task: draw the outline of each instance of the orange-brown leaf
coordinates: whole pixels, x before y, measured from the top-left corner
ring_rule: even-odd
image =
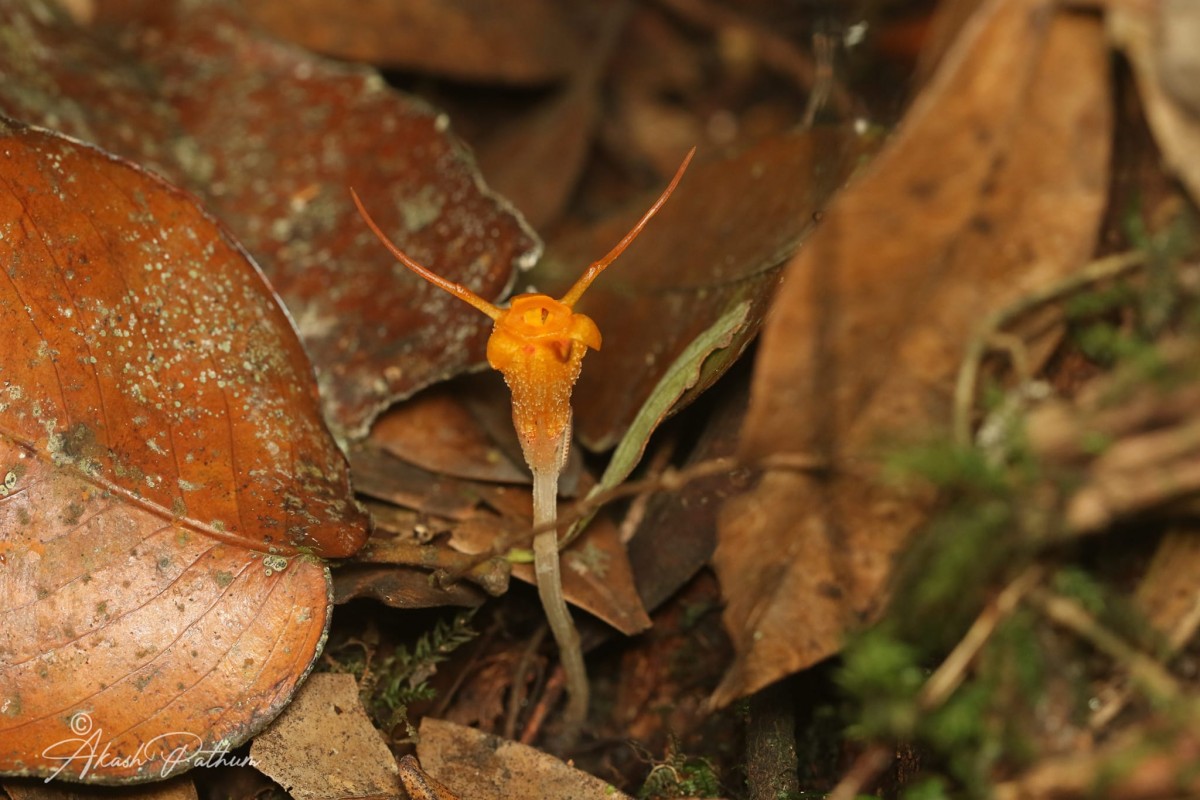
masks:
[[[163,760],[175,746],[190,752],[247,739],[278,712],[315,657],[329,618],[329,582],[326,568],[307,554],[346,556],[365,540],[365,519],[351,498],[346,463],[321,420],[311,369],[286,315],[259,272],[188,195],[106,154],[47,132],[2,122],[0,133],[0,328],[8,338],[0,357],[0,651],[0,772],[51,775],[98,782],[148,780],[189,766]],[[59,760],[77,738],[126,761]]]
[[[347,437],[363,436],[376,413],[396,399],[481,361],[489,324],[478,313],[414,277],[396,273],[392,260],[363,227],[347,191],[353,185],[391,238],[426,266],[494,301],[510,287],[514,263],[529,264],[540,248],[527,228],[483,184],[468,153],[448,131],[446,117],[424,103],[390,90],[374,69],[325,60],[266,36],[233,3],[153,3],[119,28],[81,30],[52,9],[36,13],[25,3],[0,3],[0,22],[22,32],[19,47],[0,50],[0,113],[77,136],[164,174],[173,182],[198,194],[252,253],[290,310],[315,366],[329,424]]]

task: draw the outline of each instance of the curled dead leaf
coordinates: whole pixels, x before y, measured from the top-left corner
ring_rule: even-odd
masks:
[[[1106,49],[1096,20],[1063,12],[1044,0],[993,0],[981,4],[873,166],[836,198],[815,234],[791,263],[760,349],[741,453],[752,459],[779,453],[815,454],[835,465],[831,477],[769,471],[756,487],[723,506],[715,563],[727,601],[725,619],[739,656],[712,699],[721,705],[837,652],[849,632],[879,612],[894,558],[926,516],[929,497],[907,494],[865,475],[881,445],[902,440],[914,430],[948,430],[955,375],[971,335],[987,314],[1079,267],[1091,253],[1105,202],[1111,121]],[[856,464],[852,474],[836,471],[842,461]]]

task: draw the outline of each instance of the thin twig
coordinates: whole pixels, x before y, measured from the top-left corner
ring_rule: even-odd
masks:
[[[693,482],[709,477],[728,474],[742,469],[755,469],[806,472],[822,472],[831,469],[828,461],[818,456],[804,453],[781,453],[753,462],[747,462],[732,458],[717,458],[699,462],[683,469],[668,468],[657,474],[640,480],[628,481],[608,490],[576,502],[553,520],[539,523],[515,535],[498,537],[496,544],[490,549],[470,556],[455,568],[439,573],[439,582],[444,585],[461,579],[467,571],[514,548],[526,546],[539,534],[552,530],[557,530],[589,515],[609,504],[626,498],[655,493],[678,491]]]
[[[942,705],[961,684],[970,666],[1000,623],[1010,615],[1041,580],[1044,570],[1035,566],[1024,570],[1003,589],[980,613],[962,639],[925,683],[917,694],[916,705],[922,712],[929,712]],[[879,744],[871,747],[859,755],[826,800],[853,800],[865,786],[874,781],[890,764],[894,755],[893,748]]]
[[[927,680],[917,696],[918,707],[925,711],[935,709],[944,703],[961,684],[969,667],[1001,622],[1011,615],[1023,599],[1041,580],[1044,570],[1038,566],[1032,566],[1025,569],[1013,580],[985,607],[960,641],[937,669]]]
[[[527,644],[523,649],[513,673],[513,684],[510,692],[504,730],[504,737],[512,741],[516,735],[516,729],[522,706],[527,695],[524,688],[525,676],[533,662],[534,657],[544,639],[549,627],[545,625],[539,625]]]
[[[982,360],[996,340],[997,333],[1019,318],[1044,305],[1066,297],[1104,281],[1114,279],[1145,266],[1147,259],[1145,251],[1129,251],[1093,261],[1066,279],[1020,298],[1017,302],[990,315],[969,342],[957,378],[954,399],[953,431],[955,442],[966,447],[971,443],[971,418]]]
[[[619,539],[623,545],[627,545],[632,539],[645,517],[650,502],[653,497],[653,493],[644,493],[633,498],[626,513],[623,518],[619,527]],[[659,474],[669,467],[669,463],[675,454],[677,442],[676,437],[671,436],[658,447],[647,462],[647,472],[651,474]]]
[[[532,744],[538,736],[551,708],[555,705],[563,690],[565,679],[565,675],[563,669],[555,669],[551,673],[543,688],[540,699],[534,707],[519,740],[523,744]]]
[[[1176,679],[1156,660],[1135,649],[1114,633],[1099,623],[1084,607],[1074,600],[1043,589],[1038,589],[1030,592],[1030,599],[1034,606],[1052,621],[1077,635],[1124,666],[1128,671],[1132,680],[1154,701],[1176,706],[1183,702],[1183,692]]]

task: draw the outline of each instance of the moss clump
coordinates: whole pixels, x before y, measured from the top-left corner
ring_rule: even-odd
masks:
[[[666,760],[654,766],[651,770],[638,794],[639,800],[667,800],[671,798],[713,798],[721,796],[720,782],[713,766],[706,758],[690,758],[673,750],[668,752]]]

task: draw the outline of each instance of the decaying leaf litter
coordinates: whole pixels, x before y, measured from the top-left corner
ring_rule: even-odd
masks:
[[[503,21],[452,4],[364,5],[357,18],[313,0],[299,25],[283,5],[261,4],[252,20],[228,4],[108,3],[65,11],[49,3],[4,3],[3,113],[93,142],[192,191],[219,219],[201,240],[229,242],[244,281],[258,274],[231,242],[243,243],[290,311],[317,375],[291,355],[287,381],[258,379],[249,403],[216,334],[155,348],[130,317],[95,304],[111,278],[94,278],[78,296],[79,321],[24,337],[54,370],[4,409],[35,427],[6,426],[16,468],[1,497],[15,516],[3,565],[32,603],[13,613],[54,616],[63,650],[30,624],[5,633],[41,650],[42,673],[8,662],[10,675],[87,689],[62,669],[67,652],[92,659],[155,604],[121,616],[120,603],[221,557],[264,566],[261,572],[212,569],[209,584],[170,582],[159,604],[215,602],[171,648],[121,650],[93,677],[105,702],[42,727],[144,720],[116,741],[125,750],[162,724],[203,728],[218,748],[251,737],[285,704],[314,656],[329,588],[320,557],[334,555],[333,598],[372,597],[339,607],[318,669],[353,677],[343,700],[293,704],[317,726],[361,702],[394,757],[422,744],[382,773],[390,797],[513,796],[466,740],[421,734],[452,718],[554,751],[563,681],[527,594],[506,588],[528,545],[531,510],[502,392],[479,390],[486,327],[393,270],[351,214],[352,185],[406,253],[491,302],[531,289],[558,294],[630,224],[689,146],[701,149],[686,186],[579,307],[607,331],[576,392],[579,441],[559,516],[591,516],[597,499],[627,494],[570,544],[567,595],[609,623],[580,620],[588,647],[655,622],[652,633],[593,652],[591,685],[614,711],[590,717],[583,750],[556,751],[602,777],[593,788],[547,789],[556,760],[529,763],[543,796],[631,793],[755,797],[834,789],[1026,795],[1088,793],[1128,751],[1148,753],[1116,786],[1138,798],[1177,784],[1196,736],[1187,661],[1195,624],[1189,398],[1194,320],[1193,220],[1188,162],[1188,53],[1162,32],[1187,29],[1187,4],[1063,9],[1046,1],[941,3],[924,50],[895,48],[931,10],[899,6],[863,19],[702,0],[562,7],[528,2]],[[65,184],[43,196],[25,179],[11,187],[23,237],[5,237],[13,267],[49,253],[61,275],[110,275],[91,255],[98,241],[137,245],[130,222],[105,219],[99,192]],[[289,586],[274,602],[307,604],[301,628],[242,616],[251,633],[203,655],[180,646],[258,590]],[[202,663],[239,664],[245,688],[268,679],[263,654],[294,653],[272,695],[245,689],[227,710],[198,712]],[[83,577],[53,591],[36,580],[62,574],[49,554],[84,534],[109,532],[96,565],[126,563],[127,586]],[[319,51],[393,67],[409,88],[418,74],[449,76],[423,85],[445,111],[393,91],[372,70],[330,62],[270,38],[258,24]],[[129,296],[138,321],[180,337],[200,295],[185,282],[168,298]],[[167,192],[135,224],[180,230],[177,215],[201,213],[183,195],[97,153],[128,184]],[[276,512],[305,520],[328,497],[347,516],[335,547],[305,526],[240,509],[283,496]],[[236,796],[270,786],[258,771],[193,769],[179,786]],[[328,752],[303,756],[319,768],[290,785],[297,796],[361,796],[362,787],[329,788]],[[240,457],[243,439],[298,470],[296,492]],[[314,469],[271,428],[300,418],[326,459]],[[364,550],[354,529],[338,444],[376,528]],[[54,194],[82,198],[62,243],[39,227]],[[68,355],[106,330],[123,330],[111,366]],[[215,429],[200,420],[210,371],[234,400]],[[746,719],[718,708],[773,683],[790,717],[753,701]],[[798,719],[798,762],[761,735],[776,718]],[[138,438],[145,405],[193,440]],[[427,416],[370,426],[388,405],[433,383],[411,408]],[[282,311],[260,291],[258,322],[246,329],[291,335]],[[57,306],[14,302],[15,321],[62,314],[52,281],[33,279]],[[190,533],[152,548],[120,538],[154,523]],[[522,182],[532,165],[546,148],[563,155],[555,181]],[[436,55],[386,31],[447,31]],[[237,523],[195,517],[188,496],[238,512]],[[720,596],[708,572],[676,592],[710,558],[714,527]],[[282,722],[274,731],[277,758],[298,764]],[[10,679],[4,714],[17,719],[50,706],[14,704]],[[145,778],[157,766],[138,765],[90,780]],[[468,618],[417,610],[450,605],[482,606]],[[23,536],[73,531],[48,550]],[[521,87],[489,102],[471,85]],[[1119,51],[1133,68],[1110,83],[1109,64]],[[164,233],[163,258],[190,258]],[[915,90],[903,78],[918,57],[924,68]],[[128,264],[152,264],[155,251],[144,246]],[[487,189],[489,162],[508,198]],[[762,328],[762,342],[721,378]],[[58,164],[34,172],[57,188]],[[480,152],[481,175],[455,130]],[[590,54],[582,73],[563,52]],[[262,361],[247,350],[242,379]]]

